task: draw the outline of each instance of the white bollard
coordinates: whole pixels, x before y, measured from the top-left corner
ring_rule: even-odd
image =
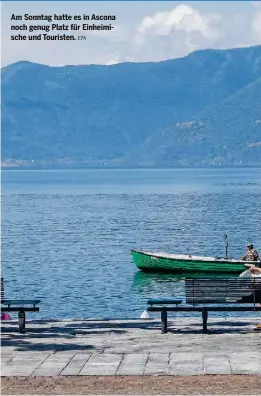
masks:
[[[140,318],[143,319],[149,319],[150,318],[149,314],[147,310],[146,310],[141,314]]]

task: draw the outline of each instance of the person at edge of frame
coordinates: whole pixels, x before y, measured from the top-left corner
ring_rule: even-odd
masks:
[[[260,274],[261,276],[261,268],[257,267],[253,265],[254,266],[252,266],[249,268],[251,273],[254,275],[258,275]],[[257,325],[255,329],[261,331],[261,323]]]

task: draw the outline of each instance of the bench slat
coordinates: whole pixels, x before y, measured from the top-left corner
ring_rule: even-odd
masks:
[[[261,283],[259,284],[249,284],[227,285],[212,285],[214,286],[206,285],[198,285],[190,286],[186,285],[186,288],[189,290],[205,289],[209,290],[216,289],[247,289],[256,288],[260,289],[261,287]]]
[[[148,304],[152,305],[157,304],[180,304],[182,303],[182,299],[162,298],[155,298],[153,299],[149,299],[147,303]]]
[[[246,282],[259,281],[261,278],[255,277],[257,278],[253,278],[252,276],[250,277],[242,277],[224,278],[186,278],[185,280],[186,282],[197,283],[201,282],[202,283],[210,283],[225,282],[229,283],[240,282]]]
[[[1,307],[1,311],[4,312],[22,312],[20,311],[27,312],[39,312],[39,307],[31,307],[17,306],[13,306],[11,307]]]
[[[227,304],[233,303],[242,304],[252,304],[253,306],[253,300],[252,300],[248,302],[242,302],[240,298],[217,298],[213,299],[209,298],[204,298],[206,299],[200,299],[194,300],[196,299],[190,299],[186,300],[187,304],[218,304],[222,303]]]
[[[243,312],[250,312],[261,311],[261,307],[247,306],[223,306],[219,305],[221,306],[208,306],[206,311],[213,312],[217,311],[228,312],[234,311]],[[201,312],[206,309],[206,307],[202,306],[196,306],[191,307],[187,306],[179,306],[177,307],[168,307],[167,310],[173,312]],[[159,307],[149,307],[148,306],[147,311],[152,312],[161,312],[163,308]]]
[[[30,299],[27,300],[23,299],[5,299],[1,301],[2,306],[3,305],[26,305],[30,304],[35,305],[40,303],[41,301],[42,300]]]
[[[252,289],[246,290],[240,290],[236,289],[238,290],[227,290],[221,291],[223,290],[215,291],[211,291],[213,292],[202,290],[201,292],[201,290],[186,292],[185,295],[188,296],[192,296],[209,295],[213,296],[218,295],[237,295],[237,294],[241,295],[245,295],[256,294],[256,295],[261,293],[261,290],[250,290]]]
[[[233,286],[233,287],[228,285],[228,286],[211,287],[207,287],[195,285],[195,287],[187,287],[186,285],[186,290],[189,291],[191,291],[204,290],[212,292],[220,290],[226,291],[227,290],[261,290],[261,284],[259,285],[243,285]]]
[[[189,287],[193,288],[194,287],[232,287],[241,286],[241,287],[253,285],[261,285],[261,278],[258,282],[253,280],[254,281],[249,282],[243,281],[239,281],[231,283],[225,282],[215,282],[217,283],[211,282],[207,282],[201,283],[197,282],[189,283],[185,279],[185,284]]]
[[[254,293],[252,293],[244,295],[238,293],[234,294],[227,294],[219,293],[221,294],[207,295],[209,294],[194,295],[186,296],[186,300],[195,298],[193,299],[203,298],[201,299],[209,298],[213,299],[217,298],[240,298],[245,297],[243,298],[250,296],[248,297],[254,296]]]

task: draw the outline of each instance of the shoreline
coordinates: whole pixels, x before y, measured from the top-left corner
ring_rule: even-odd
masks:
[[[250,169],[261,168],[261,164],[249,164],[235,165],[231,164],[229,165],[203,165],[195,166],[197,165],[187,166],[159,166],[161,165],[153,166],[128,166],[96,165],[76,166],[78,165],[66,166],[61,166],[57,165],[49,166],[34,166],[26,165],[22,166],[18,165],[11,165],[9,166],[5,165],[1,165],[3,171],[19,170],[23,170],[30,171],[28,170],[37,171],[54,171],[61,170],[65,171],[80,170],[119,170],[117,171],[126,170],[145,170],[143,171],[150,170],[167,170],[165,171],[172,170],[191,170],[189,171],[198,170],[208,170],[227,169]]]

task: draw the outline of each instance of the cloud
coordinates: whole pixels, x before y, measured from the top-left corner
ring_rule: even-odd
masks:
[[[214,40],[218,38],[220,34],[219,31],[212,26],[215,23],[221,18],[217,15],[204,15],[194,8],[185,4],[180,4],[171,11],[159,12],[152,16],[145,16],[136,30],[142,35],[150,34],[158,36],[168,36],[174,31],[180,31],[189,35],[192,33],[197,32],[207,39]]]
[[[252,24],[252,29],[257,39],[261,39],[261,11],[258,11],[254,16]]]
[[[250,1],[250,3],[253,7],[257,8],[261,8],[261,1]]]
[[[254,7],[254,11],[253,15],[251,28],[253,35],[254,40],[256,40],[259,44],[261,40],[261,1],[251,1],[250,4]]]
[[[136,61],[156,61],[185,56],[189,53],[196,50],[209,48],[218,49],[234,48],[238,47],[256,45],[261,43],[261,22],[260,9],[261,1],[253,7],[249,7],[249,13],[245,13],[235,8],[235,12],[210,13],[195,6],[190,4],[181,4],[167,11],[162,11],[143,17],[133,33],[132,38],[132,43],[129,47],[130,52]]]
[[[144,61],[148,60],[155,61],[184,56],[192,51],[205,48],[215,47],[217,42],[223,35],[222,30],[217,27],[222,19],[220,15],[201,12],[196,8],[186,4],[181,4],[170,10],[158,12],[152,15],[145,16],[137,26],[132,36],[132,51],[136,60],[140,61]]]

